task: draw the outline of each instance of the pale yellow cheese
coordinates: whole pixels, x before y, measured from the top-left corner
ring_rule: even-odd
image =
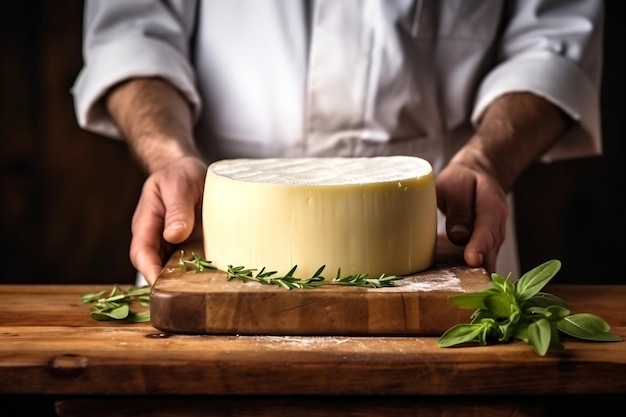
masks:
[[[295,277],[308,278],[325,264],[323,276],[328,280],[335,277],[340,267],[342,275],[366,273],[373,277],[384,275],[405,275],[426,269],[433,263],[435,254],[437,214],[434,175],[430,164],[421,158],[405,156],[354,158],[239,159],[221,160],[210,165],[207,172],[203,200],[203,224],[205,257],[222,271],[230,265],[276,272],[279,277],[297,265]]]

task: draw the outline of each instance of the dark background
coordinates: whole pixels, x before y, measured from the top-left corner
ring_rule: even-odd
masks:
[[[122,143],[85,132],[78,128],[74,115],[70,89],[81,67],[82,0],[28,0],[3,4],[0,32],[0,283],[131,283],[136,275],[129,261],[130,221],[144,177]],[[621,100],[626,90],[624,78],[626,66],[622,61],[626,37],[623,1],[608,1],[602,105],[605,155],[531,167],[518,182],[516,188],[516,209],[518,217],[518,242],[523,272],[551,258],[561,259],[563,267],[554,282],[569,283],[626,283],[621,271],[624,248],[621,238],[624,232],[621,198],[623,187],[619,181],[625,171],[618,148],[622,134]]]

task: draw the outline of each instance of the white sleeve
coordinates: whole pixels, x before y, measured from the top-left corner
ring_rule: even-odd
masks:
[[[541,159],[546,162],[561,159],[601,154],[602,150],[600,116],[600,92],[604,14],[603,3],[599,0],[565,0],[555,1],[533,0],[520,0],[513,3],[499,50],[499,65],[492,70],[481,83],[472,117],[472,122],[477,123],[485,109],[494,99],[506,93],[525,91],[539,95],[556,105],[577,122]]]
[[[201,106],[201,100],[195,84],[195,77],[190,60],[189,42],[195,27],[196,0],[184,0],[154,1],[150,0],[86,0],[84,12],[83,56],[84,64],[72,88],[76,117],[81,128],[118,139],[121,135],[105,109],[102,98],[112,86],[127,79],[138,76],[153,76],[165,79],[178,89],[192,105],[194,114],[197,119]]]

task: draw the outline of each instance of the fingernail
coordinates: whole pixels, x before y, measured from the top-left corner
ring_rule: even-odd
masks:
[[[468,233],[468,229],[462,225],[460,224],[456,224],[451,227],[451,233],[462,233],[466,234]]]
[[[167,231],[171,231],[172,232],[183,230],[185,227],[185,223],[180,221],[178,221],[176,222],[172,223],[167,227]]]
[[[450,239],[453,243],[462,245],[467,243],[470,234],[468,229],[462,225],[456,224],[458,225],[453,225],[450,229],[448,234]]]

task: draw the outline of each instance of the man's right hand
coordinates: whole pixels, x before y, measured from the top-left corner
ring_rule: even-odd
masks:
[[[135,78],[122,83],[111,89],[106,100],[107,110],[118,127],[133,154],[149,175],[144,184],[132,221],[132,235],[130,251],[131,262],[150,284],[154,283],[175,245],[188,239],[201,231],[200,212],[207,165],[202,159],[194,142],[192,128],[192,107],[183,95],[166,81],[156,78]]]
[[[177,160],[154,172],[145,181],[132,221],[132,236],[130,248],[130,258],[132,263],[150,284],[154,284],[163,267],[173,252],[175,246],[189,239],[201,238],[201,214],[203,189],[207,166],[203,161],[192,157],[186,157]]]

